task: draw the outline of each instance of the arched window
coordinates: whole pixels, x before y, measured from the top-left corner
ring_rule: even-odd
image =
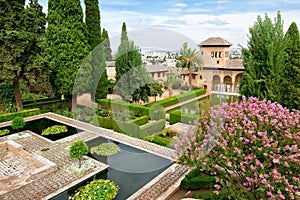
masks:
[[[219,58],[222,58],[222,52],[219,52]]]

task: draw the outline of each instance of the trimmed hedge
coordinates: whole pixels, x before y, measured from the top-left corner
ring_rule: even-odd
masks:
[[[216,178],[213,176],[209,176],[202,173],[201,173],[199,169],[195,169],[193,170],[185,176],[185,177],[181,182],[180,187],[184,189],[190,189],[194,190],[199,189],[213,189],[214,186],[216,182]]]
[[[109,129],[113,129],[113,120],[109,118],[98,116],[94,116],[94,118],[92,124],[98,126]]]
[[[140,126],[145,124],[148,123],[149,119],[149,116],[143,116],[138,118],[137,118],[130,121],[130,122]]]
[[[201,116],[198,114],[192,114],[184,113],[178,110],[174,111],[172,111],[168,114],[170,114],[170,120],[169,118],[170,125],[174,124],[178,122],[181,122],[187,124],[191,124],[191,123],[193,124],[195,120],[201,120]]]
[[[142,138],[148,135],[161,131],[165,125],[165,120],[163,119],[141,126],[141,127],[133,122],[134,121],[125,122],[113,120],[112,119],[99,116],[95,116],[93,120],[92,124],[105,128],[109,129],[113,129],[115,131],[120,133],[124,133],[131,136]],[[147,117],[149,116],[145,116],[142,118],[146,119],[145,117],[149,118]]]
[[[41,113],[39,108],[34,108],[36,109],[23,110],[19,112],[9,113],[0,115],[0,122],[3,122],[12,120],[17,117],[22,117],[24,118],[30,116],[37,115]]]
[[[56,98],[58,97],[40,97],[42,98],[34,99],[28,99],[22,100],[23,106],[25,105],[37,103],[39,102],[43,102],[55,100],[60,100]]]
[[[140,127],[140,131],[139,136],[141,138],[143,138],[149,135],[153,135],[151,134],[156,133],[162,130],[165,126],[165,121],[164,119],[160,119],[160,120],[152,122],[153,123],[149,123]]]
[[[59,103],[67,101],[65,100],[52,100],[48,101],[43,101],[37,102],[26,104],[23,105],[24,108],[31,108],[35,107],[34,108],[43,106],[47,105],[51,105],[55,103]]]
[[[163,137],[156,135],[151,135],[153,136],[148,136],[144,138],[143,139],[150,142],[163,146],[169,146],[171,142],[171,141]]]
[[[164,107],[164,108],[170,106],[171,106],[180,102],[196,97],[202,95],[206,93],[206,90],[204,89],[198,89],[178,95],[165,99],[150,103],[144,106],[149,107],[150,107],[158,104]]]
[[[100,98],[97,102],[100,107],[104,109],[112,109],[113,111],[113,112],[117,113],[126,109],[128,109],[133,112],[135,116],[149,116],[149,108],[148,108],[144,106],[137,105],[129,103],[119,100],[101,99]]]

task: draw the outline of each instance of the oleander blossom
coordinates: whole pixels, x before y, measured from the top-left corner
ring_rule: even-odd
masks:
[[[187,134],[179,136],[175,148],[178,154],[179,162],[191,167],[196,167],[202,170],[222,175],[218,183],[222,188],[238,188],[242,191],[245,198],[266,199],[293,199],[300,198],[294,195],[300,193],[300,178],[300,110],[288,110],[277,103],[252,97],[247,100],[244,96],[239,103],[223,104],[222,106],[211,108],[210,112],[201,114],[202,120],[196,124],[195,129]],[[233,178],[232,174],[236,174]]]

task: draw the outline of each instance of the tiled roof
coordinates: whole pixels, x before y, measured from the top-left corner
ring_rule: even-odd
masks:
[[[229,68],[240,69],[244,69],[243,63],[243,59],[230,59],[225,63],[224,68],[228,68],[231,69]]]
[[[145,66],[146,70],[147,71],[151,73],[152,72],[164,72],[169,71],[167,66],[159,65],[147,65]]]
[[[220,37],[211,37],[207,39],[199,44],[197,45],[201,47],[202,46],[230,46],[233,44],[224,39]]]

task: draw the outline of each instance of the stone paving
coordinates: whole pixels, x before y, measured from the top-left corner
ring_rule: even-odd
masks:
[[[84,131],[60,140],[53,142],[37,135],[34,137],[19,139],[18,141],[27,151],[37,153],[53,162],[57,165],[57,170],[25,185],[24,185],[17,189],[8,192],[0,196],[0,200],[11,200],[18,199],[22,200],[43,199],[48,199],[51,197],[50,193],[58,193],[69,184],[75,184],[81,177],[69,174],[64,170],[74,162],[69,156],[67,149],[72,142],[80,139],[86,141],[101,136],[148,152],[170,160],[175,161],[177,157],[176,152],[172,149],[164,147],[122,134],[106,129],[68,118],[52,113],[47,113],[26,118],[26,121],[42,118],[48,118],[75,127],[77,127]],[[160,196],[167,191],[171,193],[178,188],[175,188],[171,191],[169,191],[171,186],[183,178],[186,172],[186,171],[181,165],[173,164],[158,177],[142,188],[129,199],[163,199],[158,196]],[[105,164],[97,164],[98,171],[106,168]],[[0,127],[2,127],[10,123],[0,124]],[[0,142],[5,139],[0,138]]]

